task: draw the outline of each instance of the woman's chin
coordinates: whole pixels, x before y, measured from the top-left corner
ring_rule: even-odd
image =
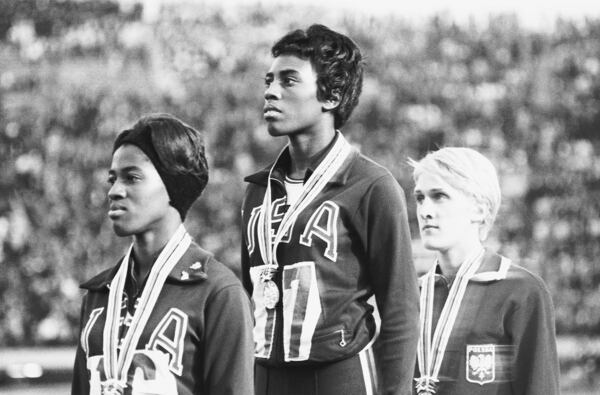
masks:
[[[443,246],[442,246],[434,240],[430,240],[426,238],[421,240],[424,248],[428,250],[435,251],[439,251],[443,249]]]
[[[113,222],[113,230],[116,235],[120,237],[124,237],[129,236],[135,233],[135,232],[123,224],[117,223],[118,222]]]

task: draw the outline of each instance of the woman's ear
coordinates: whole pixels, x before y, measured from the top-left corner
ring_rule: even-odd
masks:
[[[323,109],[323,111],[330,111],[334,109],[338,106],[339,106],[341,99],[340,94],[338,90],[334,90],[328,99],[324,101],[322,105]]]
[[[489,230],[489,226],[487,223],[487,215],[488,211],[487,205],[476,201],[472,214],[471,219],[471,223],[478,224],[479,234],[479,238],[481,242],[485,241],[487,237]]]
[[[488,209],[487,205],[476,200],[473,209],[471,220],[472,223],[479,223],[482,225],[485,223],[487,215]]]

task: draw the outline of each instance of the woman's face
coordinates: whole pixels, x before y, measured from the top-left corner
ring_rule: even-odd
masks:
[[[269,133],[273,136],[281,136],[294,134],[306,130],[310,130],[324,120],[323,103],[317,99],[317,76],[310,62],[292,55],[282,55],[275,58],[265,78],[265,94],[264,118],[267,122]]]
[[[475,243],[479,243],[479,228],[482,218],[481,211],[474,198],[448,184],[440,175],[425,172],[419,176],[416,182],[414,193],[417,205],[417,215],[422,242],[425,248],[445,253],[451,250],[466,250]]]
[[[114,152],[108,178],[111,185],[108,195],[110,205],[108,215],[113,223],[113,229],[118,236],[136,235],[154,229],[160,228],[168,215],[174,209],[169,204],[170,200],[166,188],[155,167],[146,155],[138,147],[125,143]]]

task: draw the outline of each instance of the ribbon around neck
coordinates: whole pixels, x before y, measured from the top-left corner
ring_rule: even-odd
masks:
[[[330,151],[316,168],[304,185],[300,196],[296,201],[286,212],[280,224],[274,238],[271,233],[272,225],[272,217],[271,176],[274,168],[283,153],[288,147],[287,145],[278,156],[276,161],[270,170],[266,189],[258,220],[258,235],[259,247],[262,259],[265,265],[275,268],[279,266],[276,255],[277,247],[290,227],[292,226],[299,215],[316,197],[339,169],[351,151],[351,146],[339,131],[337,131],[338,137],[334,145]]]
[[[432,330],[435,281],[436,262],[426,275],[422,284],[420,295],[420,304],[421,308],[420,315],[421,328],[417,350],[418,365],[421,377],[414,380],[418,388],[425,383],[437,383],[439,373],[449,339],[470,279],[480,267],[484,253],[483,247],[467,258],[461,265],[451,286],[449,294],[443,308],[432,338]]]
[[[122,298],[128,270],[128,266],[133,247],[133,243],[129,248],[115,276],[110,284],[106,320],[103,333],[103,343],[104,367],[107,380],[119,383],[124,388],[127,384],[127,374],[133,359],[139,339],[156,303],[165,281],[169,274],[190,246],[192,240],[182,223],[178,228],[158,256],[151,269],[145,286],[135,311],[129,328],[123,340],[121,347],[119,347],[119,325],[121,310]]]

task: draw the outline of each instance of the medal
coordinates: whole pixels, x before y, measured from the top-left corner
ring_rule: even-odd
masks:
[[[414,379],[416,382],[415,387],[418,395],[426,395],[435,394],[437,391],[437,384],[438,380],[430,377],[422,377]]]
[[[260,274],[260,280],[262,284],[263,288],[263,298],[264,304],[267,309],[273,309],[276,305],[279,300],[279,290],[276,284],[272,279],[278,268],[276,265],[266,265]]]
[[[275,282],[269,280],[263,283],[263,292],[264,304],[267,309],[273,309],[276,305],[279,300],[279,290]]]
[[[101,383],[101,394],[104,395],[123,395],[124,393],[124,386],[116,380],[108,380],[106,381]]]
[[[347,158],[354,152],[351,146],[340,133],[336,131],[336,139],[333,146],[303,185],[300,195],[289,207],[281,217],[274,212],[272,184],[274,170],[283,157],[289,153],[289,147],[285,147],[269,170],[265,192],[255,222],[248,224],[251,238],[256,239],[262,264],[255,264],[250,267],[250,275],[253,286],[252,298],[255,303],[254,309],[255,327],[254,335],[256,356],[269,358],[273,345],[269,335],[259,333],[264,329],[275,331],[273,324],[279,320],[283,320],[283,327],[287,328],[297,318],[287,313],[296,311],[292,303],[301,303],[291,296],[292,291],[284,287],[283,275],[274,276],[279,269],[277,254],[278,245],[288,236],[293,235],[293,227],[301,213],[314,201],[344,164]],[[316,299],[315,305],[318,312],[316,316],[306,317],[302,326],[302,334],[314,331],[321,311],[317,295],[310,293],[305,296],[312,300]],[[289,348],[291,332],[283,329],[284,357],[286,361],[291,357]],[[306,354],[311,348],[303,343],[309,341],[302,338],[301,350],[295,350],[300,356],[295,355],[293,360],[303,360],[309,358]],[[275,307],[281,302],[283,307],[282,317],[279,317]],[[311,275],[316,284],[316,272],[313,266]],[[257,227],[255,236],[249,226]],[[306,308],[306,305],[299,305],[295,308]],[[280,222],[278,226],[273,226],[276,221]]]
[[[263,282],[271,281],[278,267],[275,265],[265,265],[265,266],[260,275],[260,280]]]

